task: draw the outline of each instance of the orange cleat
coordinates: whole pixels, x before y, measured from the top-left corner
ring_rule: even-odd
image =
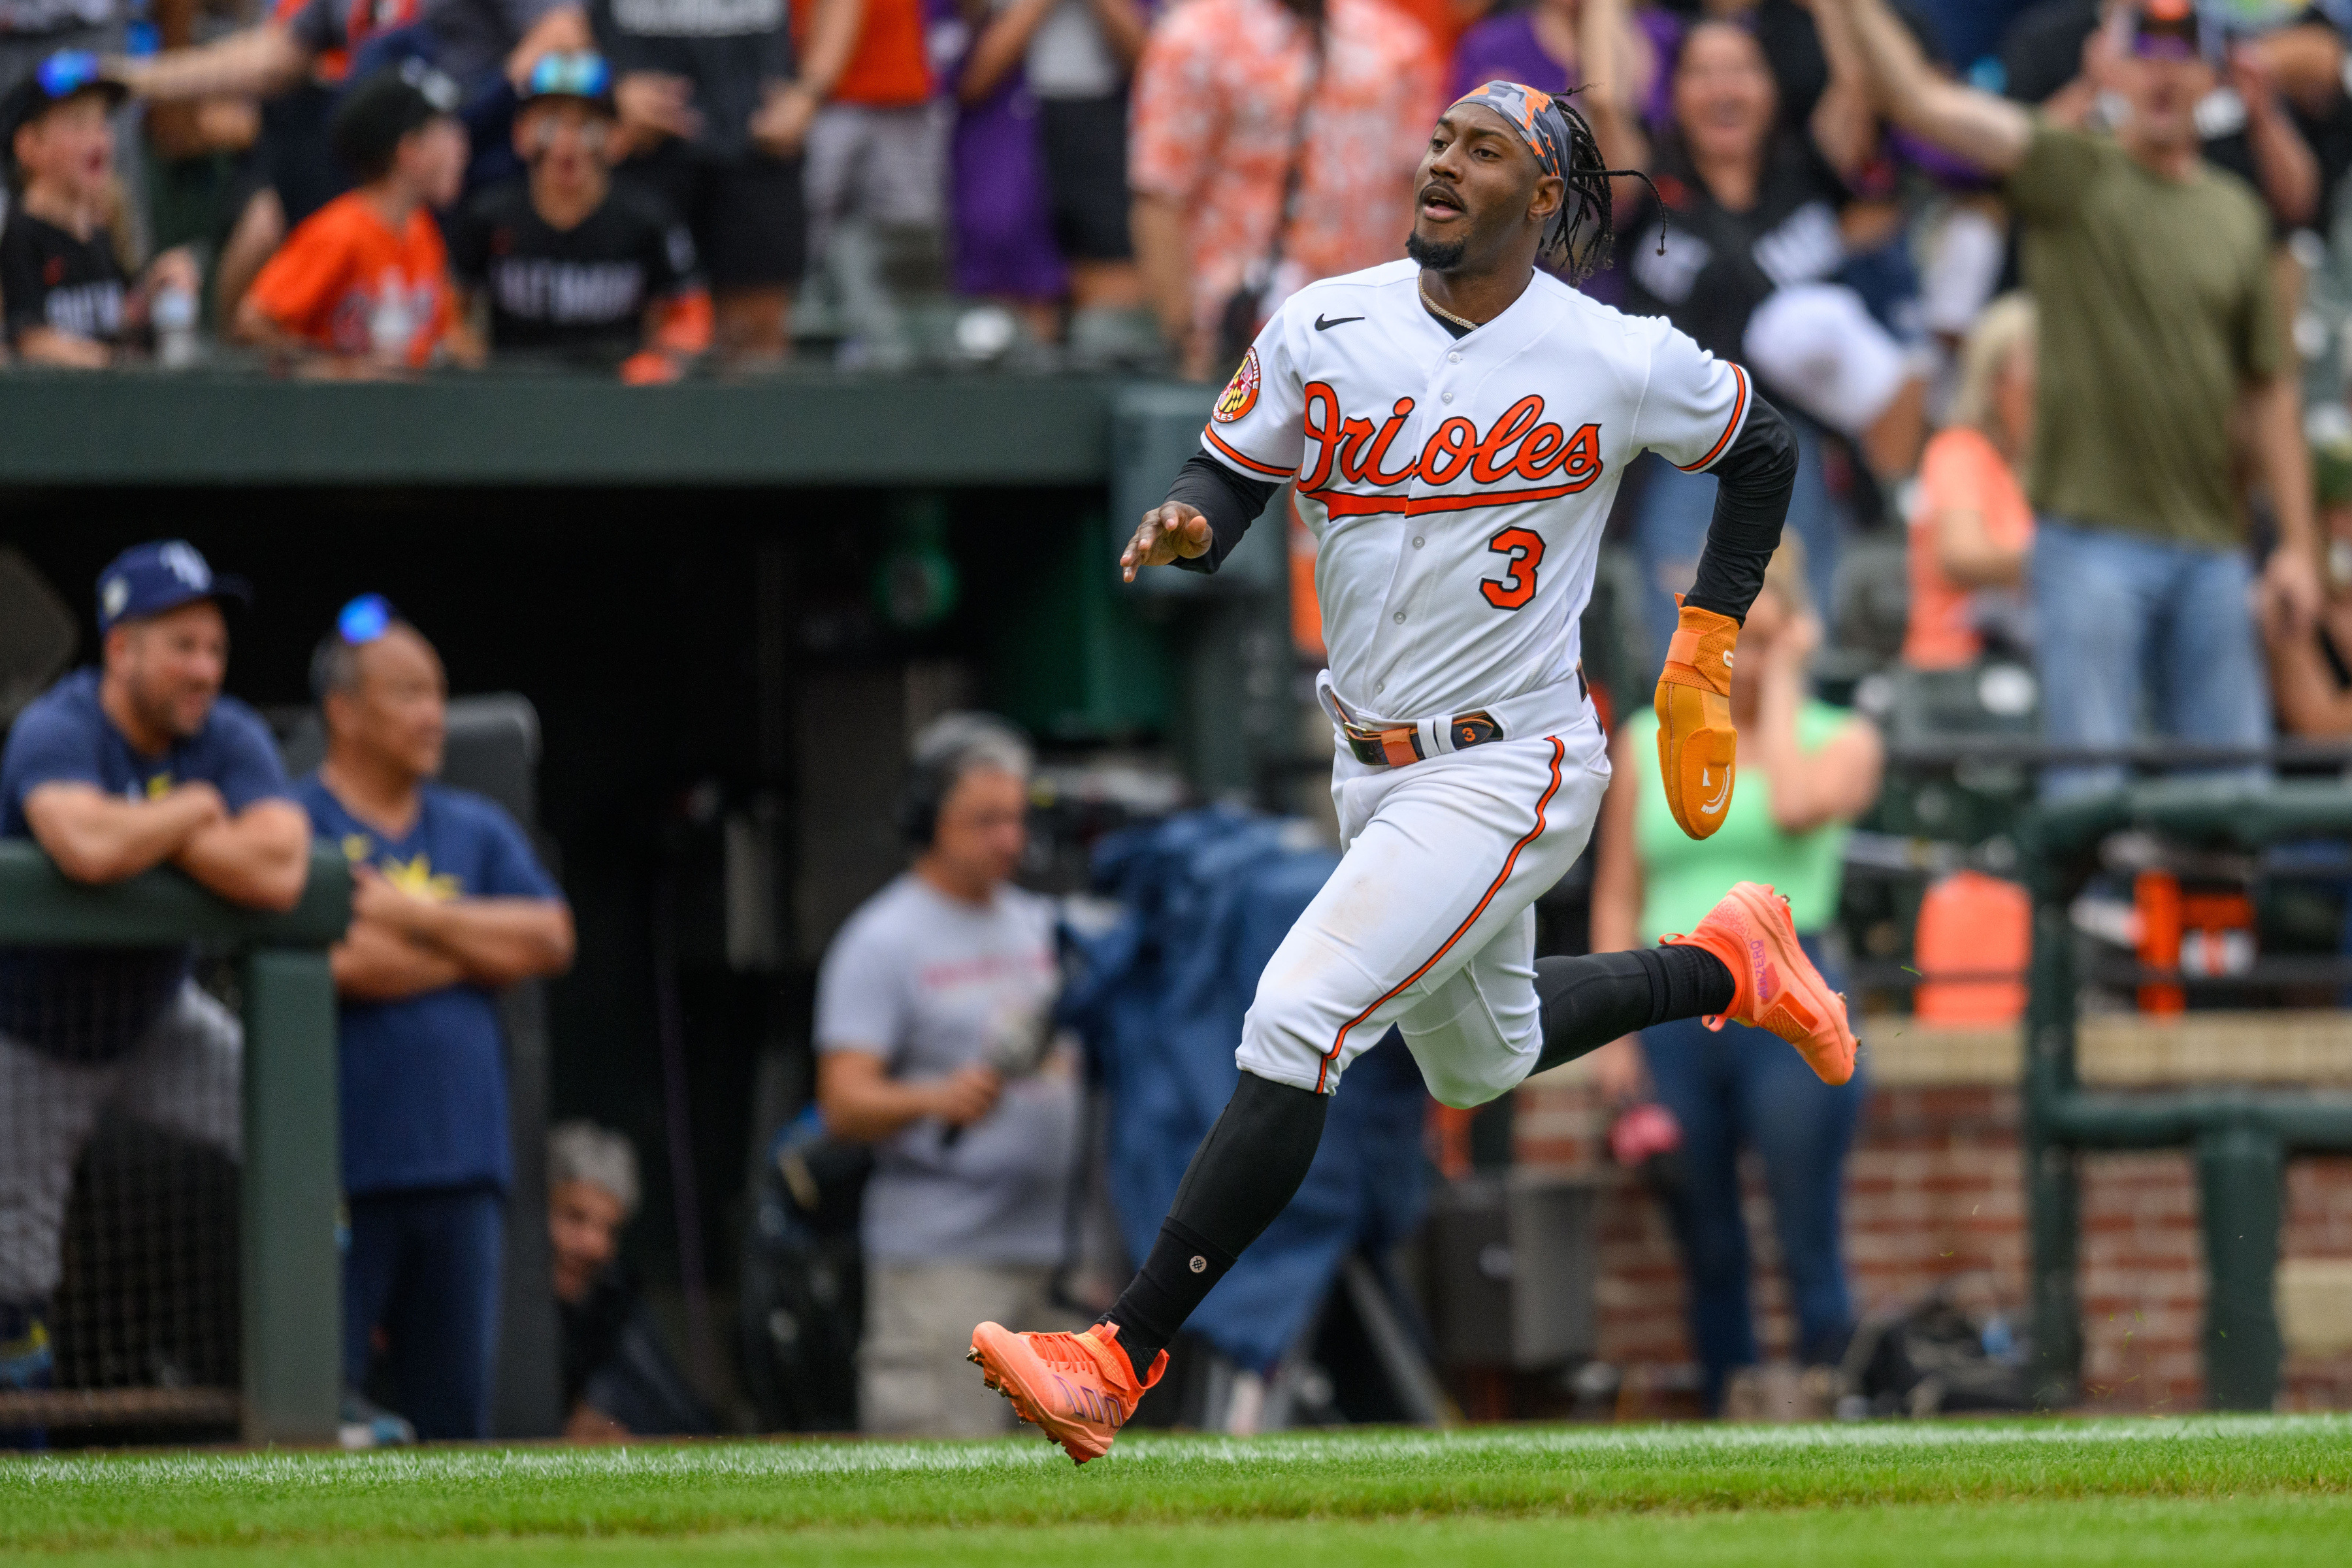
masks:
[[[1665,944],[1698,945],[1722,961],[1735,978],[1735,997],[1727,1014],[1703,1019],[1710,1029],[1720,1029],[1725,1019],[1769,1031],[1791,1044],[1822,1081],[1836,1086],[1849,1081],[1854,1069],[1857,1047],[1843,994],[1832,991],[1800,945],[1786,900],[1769,885],[1738,881],[1689,935],[1667,935]]]
[[[1005,1395],[1024,1421],[1036,1425],[1078,1465],[1105,1454],[1145,1393],[1163,1375],[1169,1356],[1161,1350],[1139,1387],[1127,1353],[1116,1343],[1117,1325],[1104,1322],[1079,1333],[1013,1332],[991,1321],[975,1328],[967,1359],[982,1367],[987,1386]]]

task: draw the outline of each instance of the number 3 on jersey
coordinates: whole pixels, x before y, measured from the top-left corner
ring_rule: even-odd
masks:
[[[1488,551],[1506,556],[1508,562],[1501,579],[1482,579],[1478,587],[1488,604],[1501,610],[1517,610],[1532,599],[1537,588],[1536,574],[1544,555],[1544,542],[1538,533],[1521,527],[1504,528],[1488,541]]]

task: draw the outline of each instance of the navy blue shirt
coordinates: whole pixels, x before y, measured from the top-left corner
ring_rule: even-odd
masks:
[[[342,1184],[348,1194],[487,1185],[504,1189],[512,1178],[503,1031],[494,992],[463,983],[394,1002],[342,1001],[339,1009]],[[417,821],[395,840],[352,815],[313,773],[295,786],[319,839],[411,892],[436,900],[473,897],[561,898],[518,825],[495,803],[473,793],[426,784]]]
[[[42,784],[75,782],[131,800],[153,799],[180,784],[201,780],[213,784],[234,815],[260,800],[287,797],[290,791],[270,732],[256,712],[232,698],[219,698],[198,732],[155,756],[139,754],[104,712],[99,700],[100,673],[87,668],[67,676],[22,710],[10,730],[0,760],[0,838],[31,838],[23,802]],[[122,949],[0,949],[0,1033],[63,1059],[88,1063],[114,1059],[127,1053],[169,1005],[189,970],[191,949],[184,947]]]

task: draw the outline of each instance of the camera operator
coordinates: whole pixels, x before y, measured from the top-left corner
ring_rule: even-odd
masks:
[[[858,909],[834,941],[820,974],[816,1005],[819,1110],[833,1135],[873,1143],[877,1162],[863,1204],[863,1242],[867,1268],[866,1342],[860,1357],[860,1425],[869,1432],[975,1436],[1009,1429],[1010,1409],[962,1364],[972,1321],[1024,1321],[1048,1313],[1048,1286],[1060,1253],[1079,1100],[1073,1063],[1050,1048],[1049,1014],[1057,986],[1054,910],[1048,900],[1011,884],[1025,847],[1030,750],[1008,725],[980,714],[948,714],[918,737],[902,820],[914,856],[910,868]]]

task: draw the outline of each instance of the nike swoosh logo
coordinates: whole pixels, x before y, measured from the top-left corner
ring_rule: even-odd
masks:
[[[1336,326],[1363,320],[1363,316],[1332,319],[1318,314],[1314,325],[1318,331],[1323,331]]]
[[[1710,801],[1702,805],[1700,808],[1702,815],[1712,816],[1720,813],[1724,808],[1732,786],[1732,772],[1727,769],[1723,787]],[[1707,782],[1706,770],[1702,771],[1702,787],[1706,787]]]

